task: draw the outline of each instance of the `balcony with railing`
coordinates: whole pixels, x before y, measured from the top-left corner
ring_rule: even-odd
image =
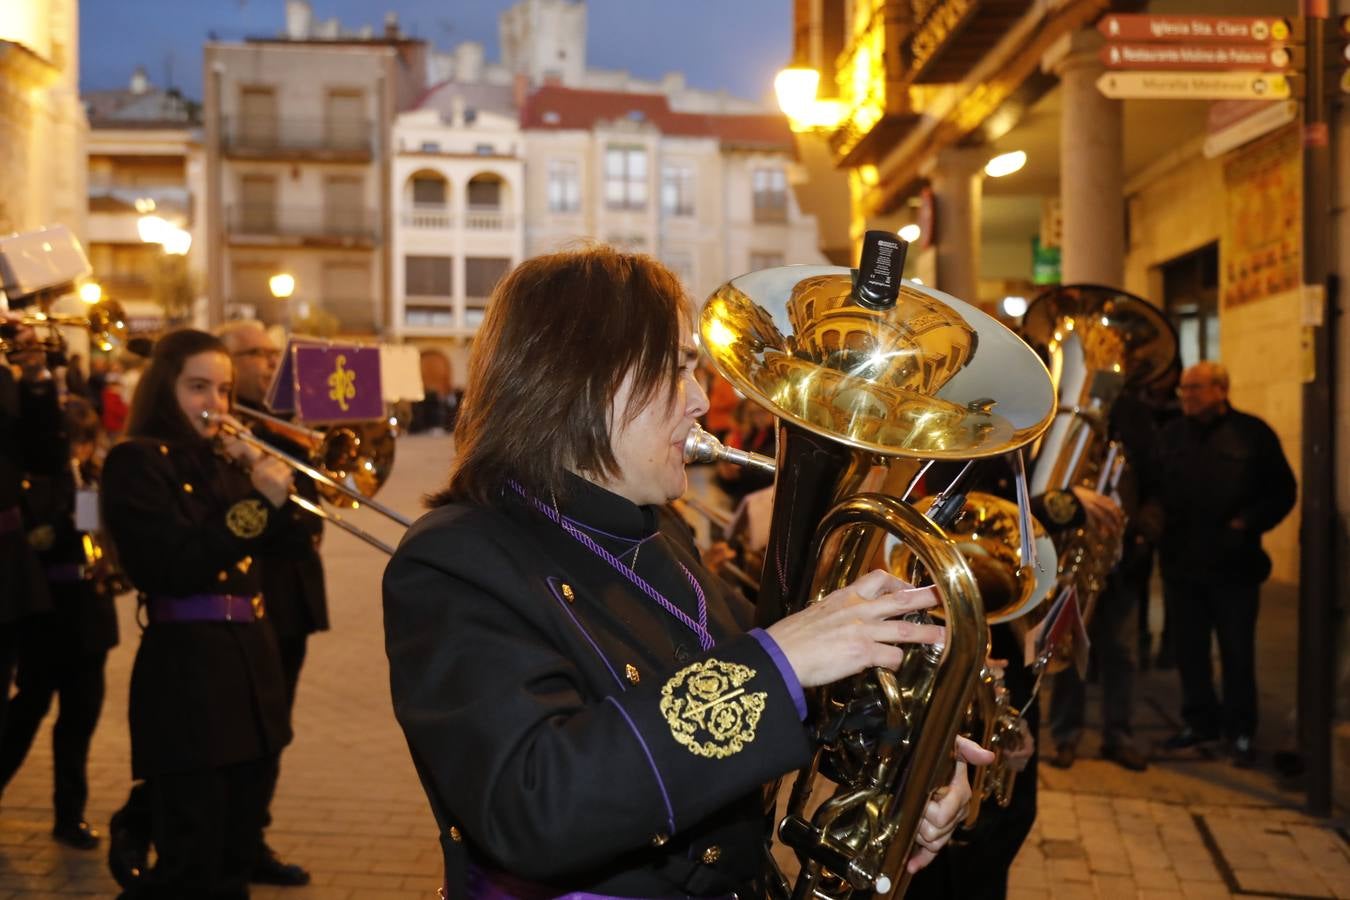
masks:
[[[242,116],[222,119],[221,144],[226,155],[239,158],[278,159],[308,158],[342,161],[367,162],[372,160],[376,135],[374,122],[364,118],[265,116]]]
[[[282,243],[288,241],[336,244],[346,246],[371,246],[377,240],[379,231],[378,219],[374,210],[363,208],[308,207],[283,205],[245,205],[228,205],[226,219],[227,234],[237,243]]]
[[[465,215],[465,229],[473,231],[500,231],[509,230],[515,227],[515,217],[509,213],[496,206],[480,206],[470,205],[467,209]]]
[[[451,230],[454,226],[454,217],[449,207],[442,204],[415,204],[412,208],[404,211],[402,215],[402,224],[406,227],[422,230]]]

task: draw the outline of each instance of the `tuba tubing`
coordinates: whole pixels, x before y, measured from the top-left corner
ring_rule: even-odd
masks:
[[[889,897],[903,897],[910,877],[905,866],[930,795],[950,776],[953,743],[972,698],[987,649],[987,628],[978,589],[966,561],[940,528],[909,505],[885,494],[858,494],[834,507],[819,525],[811,558],[822,560],[813,591],[820,598],[858,575],[838,568],[825,569],[826,547],[836,533],[853,525],[867,525],[907,537],[932,577],[945,609],[947,634],[928,698],[917,698],[916,738],[903,765],[896,759],[885,759],[874,768],[889,782],[882,833],[873,838],[885,847],[878,874],[890,883]],[[887,681],[894,674],[884,670],[878,674]],[[871,888],[886,893],[876,881]],[[822,579],[822,569],[833,577]]]
[[[779,825],[779,837],[804,862],[793,897],[829,896],[815,889],[823,875],[844,880],[854,891],[902,897],[910,880],[905,865],[931,793],[950,777],[953,742],[976,694],[988,648],[988,630],[976,581],[959,549],[935,523],[906,502],[886,494],[854,493],[825,511],[811,537],[808,553],[784,555],[816,563],[813,571],[783,580],[807,589],[801,592],[789,589],[777,597],[790,613],[856,580],[873,559],[875,542],[858,531],[893,534],[913,548],[915,557],[931,575],[943,603],[947,637],[942,648],[915,648],[902,666],[920,675],[901,681],[896,672],[879,668],[809,693],[809,722],[820,728],[829,717],[830,694],[846,683],[872,680],[888,701],[887,730],[904,729],[909,737],[873,763],[859,785],[824,803],[808,823],[798,812],[805,797],[789,804],[788,814]],[[781,426],[780,447],[792,447],[787,477],[777,487],[786,494],[797,492],[803,481],[802,459],[815,457],[816,476],[828,471],[849,485],[864,466],[859,454],[797,427]],[[738,461],[702,429],[690,433],[685,449],[687,460],[700,451],[712,454],[710,461]],[[868,834],[838,824],[865,807],[879,811]],[[809,782],[820,761],[816,759],[800,773],[799,783]],[[830,495],[811,483],[801,496],[817,498]],[[786,508],[775,502],[775,516]]]

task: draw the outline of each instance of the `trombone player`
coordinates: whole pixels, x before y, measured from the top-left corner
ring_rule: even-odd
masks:
[[[294,533],[281,553],[260,549],[255,555],[267,614],[259,625],[273,629],[280,654],[288,718],[293,711],[296,688],[309,634],[329,627],[322,561],[318,549],[322,534],[322,520],[290,504],[278,513],[286,520],[278,527]],[[261,411],[281,353],[260,321],[237,319],[216,329],[234,367],[234,406]],[[137,789],[114,821],[110,857],[115,870],[143,869],[150,839],[149,813],[141,787]],[[300,886],[310,882],[310,874],[301,866],[281,860],[259,828],[250,882],[286,886]],[[305,450],[274,431],[258,428],[258,438],[292,456],[307,456]],[[297,471],[293,475],[293,490],[298,494],[318,504],[318,493],[311,478]],[[280,766],[269,769],[268,807],[274,794]],[[263,829],[271,822],[270,807],[263,821]]]

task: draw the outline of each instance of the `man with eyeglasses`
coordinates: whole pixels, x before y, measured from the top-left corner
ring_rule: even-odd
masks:
[[[1235,765],[1246,767],[1256,764],[1254,737],[1257,721],[1254,645],[1260,585],[1270,575],[1271,563],[1261,546],[1261,535],[1275,527],[1294,507],[1297,486],[1276,434],[1262,419],[1233,409],[1228,402],[1228,374],[1221,364],[1205,361],[1184,370],[1178,388],[1183,415],[1167,424],[1161,432],[1154,487],[1165,518],[1159,554],[1169,615],[1175,615],[1174,632],[1177,664],[1182,684],[1183,729],[1164,744],[1168,750],[1181,750],[1226,737]],[[1214,690],[1210,656],[1211,634],[1217,634],[1222,672],[1222,701]]]
[[[298,681],[306,653],[308,635],[329,628],[323,568],[318,548],[322,535],[322,521],[317,517],[297,510],[293,527],[310,532],[310,553],[258,558],[267,616],[277,635],[287,692],[288,707],[293,709]],[[283,354],[266,327],[258,320],[237,320],[221,326],[216,332],[230,350],[234,365],[236,406],[267,413],[265,398]],[[309,874],[300,866],[283,862],[261,837],[252,882],[295,887],[310,882]],[[263,426],[253,428],[258,437],[292,457],[307,459],[311,450]],[[300,473],[295,474],[295,490],[315,504],[319,503],[318,492],[312,480]]]

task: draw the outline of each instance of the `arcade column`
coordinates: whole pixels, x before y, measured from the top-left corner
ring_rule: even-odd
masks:
[[[1062,101],[1060,136],[1060,190],[1062,217],[1062,279],[1064,283],[1094,283],[1121,288],[1124,278],[1126,208],[1124,194],[1123,125],[1123,102],[1106,98],[1097,89],[1096,82],[1105,69],[1097,54],[1104,40],[1094,29],[1066,35],[1046,54],[1045,67],[1059,76]]]

